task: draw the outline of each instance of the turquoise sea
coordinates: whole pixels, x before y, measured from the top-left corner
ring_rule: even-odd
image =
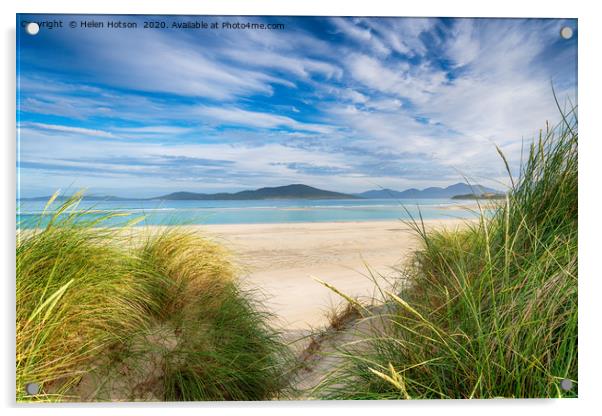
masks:
[[[424,219],[465,218],[475,217],[476,213],[463,209],[450,209],[450,207],[466,204],[466,201],[459,201],[448,199],[405,199],[401,200],[387,199],[312,200],[297,200],[194,201],[123,200],[117,201],[81,201],[77,209],[85,213],[84,218],[93,219],[110,214],[118,213],[121,215],[102,222],[106,226],[120,226],[135,218],[144,217],[137,225],[239,224],[319,222],[346,221],[364,221],[408,219],[412,216],[417,218],[420,212]],[[46,225],[48,215],[43,216],[45,201],[17,201],[17,226],[21,228],[30,228]],[[57,208],[61,203],[55,202],[52,207]]]

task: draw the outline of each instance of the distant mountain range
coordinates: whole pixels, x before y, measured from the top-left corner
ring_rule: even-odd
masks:
[[[479,185],[470,185],[463,183],[458,183],[445,188],[431,187],[421,190],[413,188],[402,191],[388,189],[372,190],[357,194],[347,194],[324,190],[301,184],[294,184],[276,187],[266,187],[253,190],[247,190],[234,193],[212,193],[176,192],[161,196],[150,198],[126,198],[111,196],[87,195],[84,200],[93,201],[115,201],[138,200],[253,200],[276,199],[392,199],[452,198],[459,196],[466,198],[471,195],[502,195],[499,191]],[[22,198],[23,201],[48,201],[50,196],[45,197]],[[68,196],[58,196],[57,201],[63,201],[69,198]]]
[[[451,198],[458,195],[477,194],[502,194],[498,191],[481,185],[469,185],[465,183],[457,183],[444,188],[438,187],[431,187],[421,190],[415,188],[411,188],[403,191],[398,191],[390,189],[371,190],[354,195],[364,198],[379,199],[406,199],[410,198],[417,199],[442,198]]]
[[[151,199],[158,200],[251,200],[274,199],[356,199],[361,197],[352,195],[328,191],[301,184],[292,184],[292,185],[273,187],[266,187],[255,190],[249,190],[233,193],[220,193],[212,194],[185,192],[177,192]]]

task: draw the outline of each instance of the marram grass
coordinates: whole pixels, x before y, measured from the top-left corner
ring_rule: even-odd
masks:
[[[77,205],[81,198],[79,194],[46,214],[45,227],[18,232],[17,255],[17,326],[16,365],[17,401],[144,400],[253,400],[272,399],[285,392],[289,353],[278,333],[268,326],[270,317],[254,299],[254,294],[240,289],[235,270],[223,248],[208,240],[180,229],[156,232],[137,239],[127,238],[123,230],[99,227],[108,216],[89,221]],[[24,388],[30,381],[42,387],[39,395],[28,396]]]
[[[385,296],[393,312],[369,317],[379,323],[352,345],[341,348],[338,354],[345,360],[314,391],[314,396],[330,399],[399,399],[540,398],[577,396],[577,193],[578,183],[576,114],[571,112],[563,117],[564,122],[555,129],[546,129],[530,147],[518,178],[512,178],[513,185],[508,195],[491,216],[481,215],[481,220],[454,231],[425,231],[421,221],[412,222],[422,244],[404,276],[400,276],[400,289]],[[572,380],[574,388],[567,392],[561,388],[562,379]]]
[[[142,270],[150,270],[161,277],[161,283],[152,288],[157,292],[158,308],[155,312],[157,321],[168,323],[174,329],[179,341],[165,357],[161,390],[166,400],[263,400],[276,398],[282,394],[287,385],[287,372],[290,362],[288,347],[283,345],[277,333],[266,324],[272,316],[262,311],[263,307],[255,302],[252,294],[241,290],[235,277],[235,272],[222,248],[193,234],[180,231],[166,231],[150,238],[144,245],[141,251]]]
[[[44,229],[19,232],[16,255],[16,330],[17,400],[28,400],[24,388],[25,384],[31,382],[44,387],[35,400],[59,400],[86,371],[91,361],[109,347],[122,341],[131,332],[141,330],[147,323],[143,307],[153,302],[133,273],[131,259],[110,243],[116,235],[113,231],[93,228],[91,224],[82,220],[76,225],[76,220],[82,218],[69,211],[77,204],[78,195],[51,214],[51,224]]]

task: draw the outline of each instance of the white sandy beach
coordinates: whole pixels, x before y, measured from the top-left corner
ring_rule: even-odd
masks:
[[[350,296],[370,296],[374,288],[373,282],[368,278],[366,264],[376,274],[387,276],[395,275],[394,267],[399,265],[416,247],[417,241],[410,227],[399,221],[374,221],[370,222],[350,222],[218,225],[191,226],[204,234],[211,236],[233,251],[235,260],[242,269],[243,281],[248,287],[259,288],[266,296],[266,306],[279,317],[280,324],[289,331],[301,331],[327,325],[326,311],[334,304],[341,302],[341,298],[314,280],[314,276],[331,284]],[[465,220],[426,220],[427,227],[459,227]]]

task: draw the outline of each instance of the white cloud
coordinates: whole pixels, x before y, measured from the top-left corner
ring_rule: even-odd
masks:
[[[391,98],[385,98],[372,100],[366,103],[366,106],[371,109],[384,112],[399,111],[403,104],[399,99]]]
[[[349,100],[354,103],[365,103],[369,100],[367,96],[355,90],[349,88],[342,90],[341,96],[345,99]]]
[[[77,127],[57,125],[31,122],[27,123],[23,124],[22,123],[21,128],[26,127],[31,127],[44,130],[63,133],[84,135],[85,136],[101,137],[106,138],[113,138],[114,136],[111,132],[100,130]]]
[[[390,54],[390,49],[386,47],[380,39],[372,33],[369,28],[363,28],[360,26],[355,24],[347,18],[341,18],[337,17],[331,19],[332,23],[338,28],[338,30],[361,45],[363,48],[367,46],[377,54],[383,56]]]
[[[260,112],[246,110],[234,107],[214,107],[200,106],[195,111],[200,115],[215,121],[249,127],[264,128],[268,129],[280,127],[286,127],[299,130],[310,131],[320,133],[329,133],[333,131],[333,127],[326,125],[299,122],[289,117],[278,115]]]
[[[450,36],[445,45],[445,50],[447,54],[452,60],[456,66],[463,66],[472,63],[479,56],[481,45],[474,30],[474,24],[472,20],[468,19],[459,19],[451,31]]]
[[[419,65],[411,70],[406,63],[389,65],[377,59],[364,54],[352,54],[348,59],[348,67],[353,77],[367,87],[374,89],[384,94],[393,95],[400,97],[406,98],[419,103],[424,102],[433,91],[445,82],[445,73],[439,70],[432,69],[426,64]]]
[[[282,70],[296,76],[304,78],[308,78],[314,73],[323,75],[329,78],[341,79],[342,71],[339,67],[326,62],[312,59],[308,59],[298,56],[288,56],[280,52],[235,49],[224,51],[224,54],[246,65]]]
[[[86,43],[88,47],[95,51],[95,60],[77,59],[77,65],[81,67],[80,71],[85,73],[94,72],[97,81],[108,83],[113,86],[145,91],[164,92],[186,96],[196,96],[224,100],[229,100],[241,95],[256,93],[270,96],[273,92],[272,84],[293,85],[290,81],[272,76],[260,71],[254,71],[222,63],[209,54],[210,50],[197,43],[191,43],[190,39],[151,31],[141,31],[135,37],[124,36],[120,33],[108,32],[100,36],[84,33],[80,44]],[[77,48],[72,51],[76,58],[80,55]],[[97,67],[98,62],[102,62],[103,68],[100,72]]]
[[[159,135],[165,136],[176,135],[180,135],[192,132],[192,128],[181,127],[169,125],[149,125],[151,126],[137,127],[120,127],[112,129],[117,133],[125,134],[129,136],[145,136],[152,135],[150,136]]]
[[[387,47],[401,54],[410,56],[423,55],[428,50],[420,38],[421,34],[432,29],[435,24],[435,20],[430,18],[404,18],[402,19],[361,19],[361,21],[379,35]]]

